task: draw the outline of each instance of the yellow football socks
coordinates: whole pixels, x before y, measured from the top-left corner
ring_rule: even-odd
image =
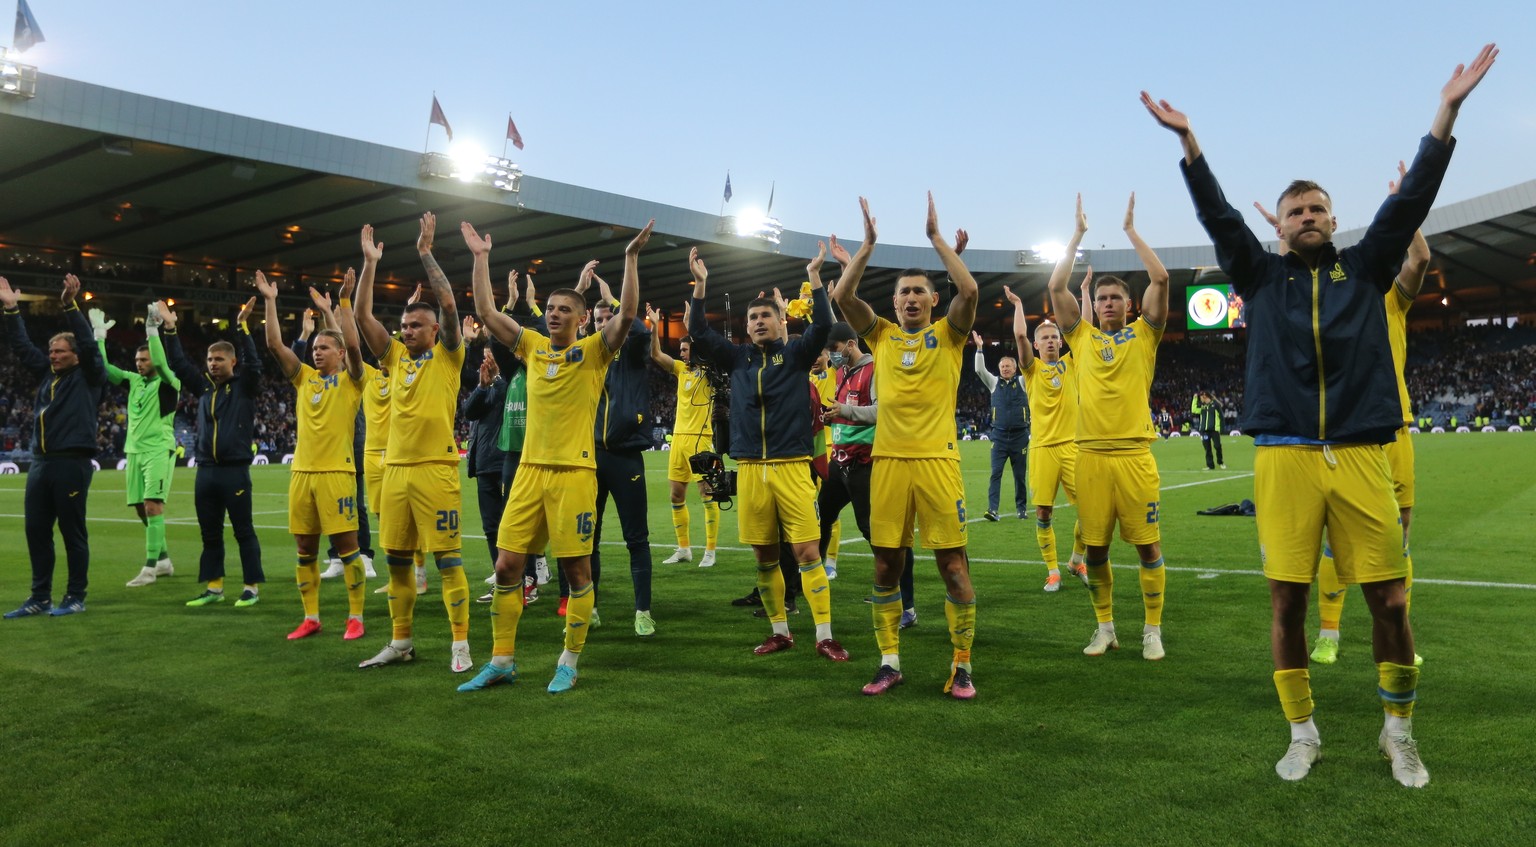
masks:
[[[593,583],[589,583],[579,588],[572,586],[567,607],[564,646],[565,651],[579,655],[584,647],[596,599]]]
[[[1163,558],[1159,557],[1155,562],[1142,562],[1139,575],[1145,610],[1145,624],[1149,626],[1160,626],[1163,607],[1166,582],[1166,572]]]
[[[1050,519],[1036,519],[1036,536],[1043,560],[1050,571],[1058,571],[1058,558],[1054,528]]]
[[[1287,720],[1293,723],[1303,723],[1311,719],[1314,707],[1310,684],[1309,672],[1306,668],[1274,671],[1273,677],[1278,697]]]
[[[498,582],[493,586],[491,608],[491,624],[493,643],[493,657],[511,657],[515,655],[516,639],[519,621],[524,609],[521,581],[512,585],[503,585]]]
[[[1113,577],[1110,560],[1106,559],[1098,562],[1087,561],[1088,583],[1092,605],[1099,623],[1113,622]]]
[[[348,597],[349,615],[355,617],[361,617],[364,612],[366,596],[366,582],[365,569],[360,557],[360,551],[356,549],[349,552],[340,553],[339,558],[343,564]]]
[[[720,517],[719,505],[711,498],[703,503],[706,535],[705,550],[715,550],[718,540]],[[684,533],[687,531],[685,522]],[[684,544],[680,546],[688,546]]]
[[[690,519],[686,503],[672,505],[672,520],[679,549],[688,549],[690,545]],[[708,514],[708,504],[706,504],[706,514]]]
[[[319,612],[318,590],[320,580],[316,554],[299,555],[296,570],[296,580],[305,616],[311,618],[318,618]]]
[[[1389,662],[1377,663],[1379,681],[1378,693],[1385,711],[1389,715],[1405,719],[1412,717],[1416,698],[1416,688],[1420,673],[1419,668],[1409,665],[1401,665]]]
[[[455,550],[436,554],[442,588],[443,603],[447,611],[453,641],[464,641],[468,639],[469,623],[469,589],[459,551]]]
[[[778,561],[757,562],[757,584],[760,598],[776,633],[787,634],[787,617],[785,609],[785,585]]]
[[[830,584],[822,562],[815,561],[799,565],[802,589],[810,607],[814,623],[818,626],[831,623],[831,607]]]
[[[888,586],[874,585],[871,597],[871,605],[874,629],[878,648],[883,656],[891,656],[899,653],[899,626],[902,610],[901,598],[899,586]]]
[[[391,555],[386,558],[389,572],[388,606],[391,618],[393,639],[397,641],[406,641],[412,638],[414,607],[416,603],[416,587],[414,575],[414,563],[410,557],[398,557]]]
[[[841,522],[838,520],[833,523],[825,555],[826,558],[836,559],[840,548],[841,534]]]
[[[1325,547],[1323,555],[1319,560],[1318,571],[1318,606],[1320,621],[1320,629],[1335,632],[1339,631],[1347,588],[1339,580],[1331,549]]]

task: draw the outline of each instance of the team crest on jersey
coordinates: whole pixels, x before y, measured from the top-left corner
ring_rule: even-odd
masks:
[[[554,378],[557,374],[560,363],[551,361],[546,365],[546,377],[550,378]]]
[[[407,372],[404,378],[404,383],[407,387],[414,383],[417,374],[413,371],[411,372]]]
[[[1100,353],[1102,360],[1107,363],[1113,362],[1115,357],[1113,348],[1106,346],[1100,349]]]
[[[1061,388],[1061,380],[1059,376],[1053,375],[1050,379],[1050,385],[1054,388],[1058,389]]]
[[[317,405],[321,402],[323,394],[322,392],[316,392],[312,397],[312,404]]]
[[[784,362],[783,353],[775,353],[771,359],[771,364],[775,366],[783,365]]]
[[[912,367],[916,364],[917,355],[916,351],[904,351],[902,355],[901,363],[903,367]]]
[[[1329,274],[1330,279],[1334,282],[1343,282],[1346,278],[1346,274],[1340,263],[1336,262]]]

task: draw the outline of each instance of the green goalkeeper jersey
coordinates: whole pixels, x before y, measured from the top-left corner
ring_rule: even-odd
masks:
[[[181,386],[180,380],[169,367],[159,336],[150,336],[148,342],[154,373],[146,378],[135,371],[123,371],[107,361],[104,341],[98,342],[110,381],[115,384],[128,386],[128,396],[125,453],[149,453],[174,450],[174,415],[177,397]]]

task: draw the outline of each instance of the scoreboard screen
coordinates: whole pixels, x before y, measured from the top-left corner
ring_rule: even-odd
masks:
[[[1228,284],[1190,285],[1186,290],[1186,329],[1191,330],[1223,330],[1245,326],[1243,301]]]

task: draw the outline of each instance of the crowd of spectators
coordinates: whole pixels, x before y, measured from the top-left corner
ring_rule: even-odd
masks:
[[[1453,415],[1466,424],[1484,416],[1499,427],[1536,413],[1536,329],[1495,326],[1412,332],[1406,376],[1417,416],[1428,416],[1437,425],[1446,425]],[[1223,428],[1235,427],[1241,404],[1244,362],[1243,347],[1226,340],[1197,338],[1161,345],[1150,403],[1154,420],[1163,435],[1192,428],[1191,401],[1197,392],[1210,392],[1223,413]],[[26,455],[30,447],[35,380],[8,351],[0,356],[0,459]],[[266,363],[255,433],[257,449],[275,461],[294,450],[295,426],[292,411],[292,389],[265,357],[264,340],[259,332],[254,337]],[[973,371],[971,350],[966,351],[955,417],[961,437],[983,435],[989,427],[989,395]],[[126,425],[126,389],[110,386],[100,407],[99,459],[104,462],[121,458]],[[655,444],[659,447],[672,427],[675,408],[675,377],[652,368],[650,417]],[[141,328],[118,328],[108,340],[108,356],[115,366],[132,369],[132,352],[142,340]],[[179,334],[188,359],[201,363],[208,343],[229,333],[186,324]],[[190,451],[190,434],[195,425],[196,400],[184,391],[177,409],[177,430],[183,445]],[[55,318],[28,315],[29,332],[41,349],[62,323]],[[987,347],[988,366],[995,374],[997,359],[1014,353],[1003,347]],[[467,367],[461,390],[461,402],[477,384],[473,367]],[[468,423],[461,416],[456,425],[460,440],[467,439]]]

